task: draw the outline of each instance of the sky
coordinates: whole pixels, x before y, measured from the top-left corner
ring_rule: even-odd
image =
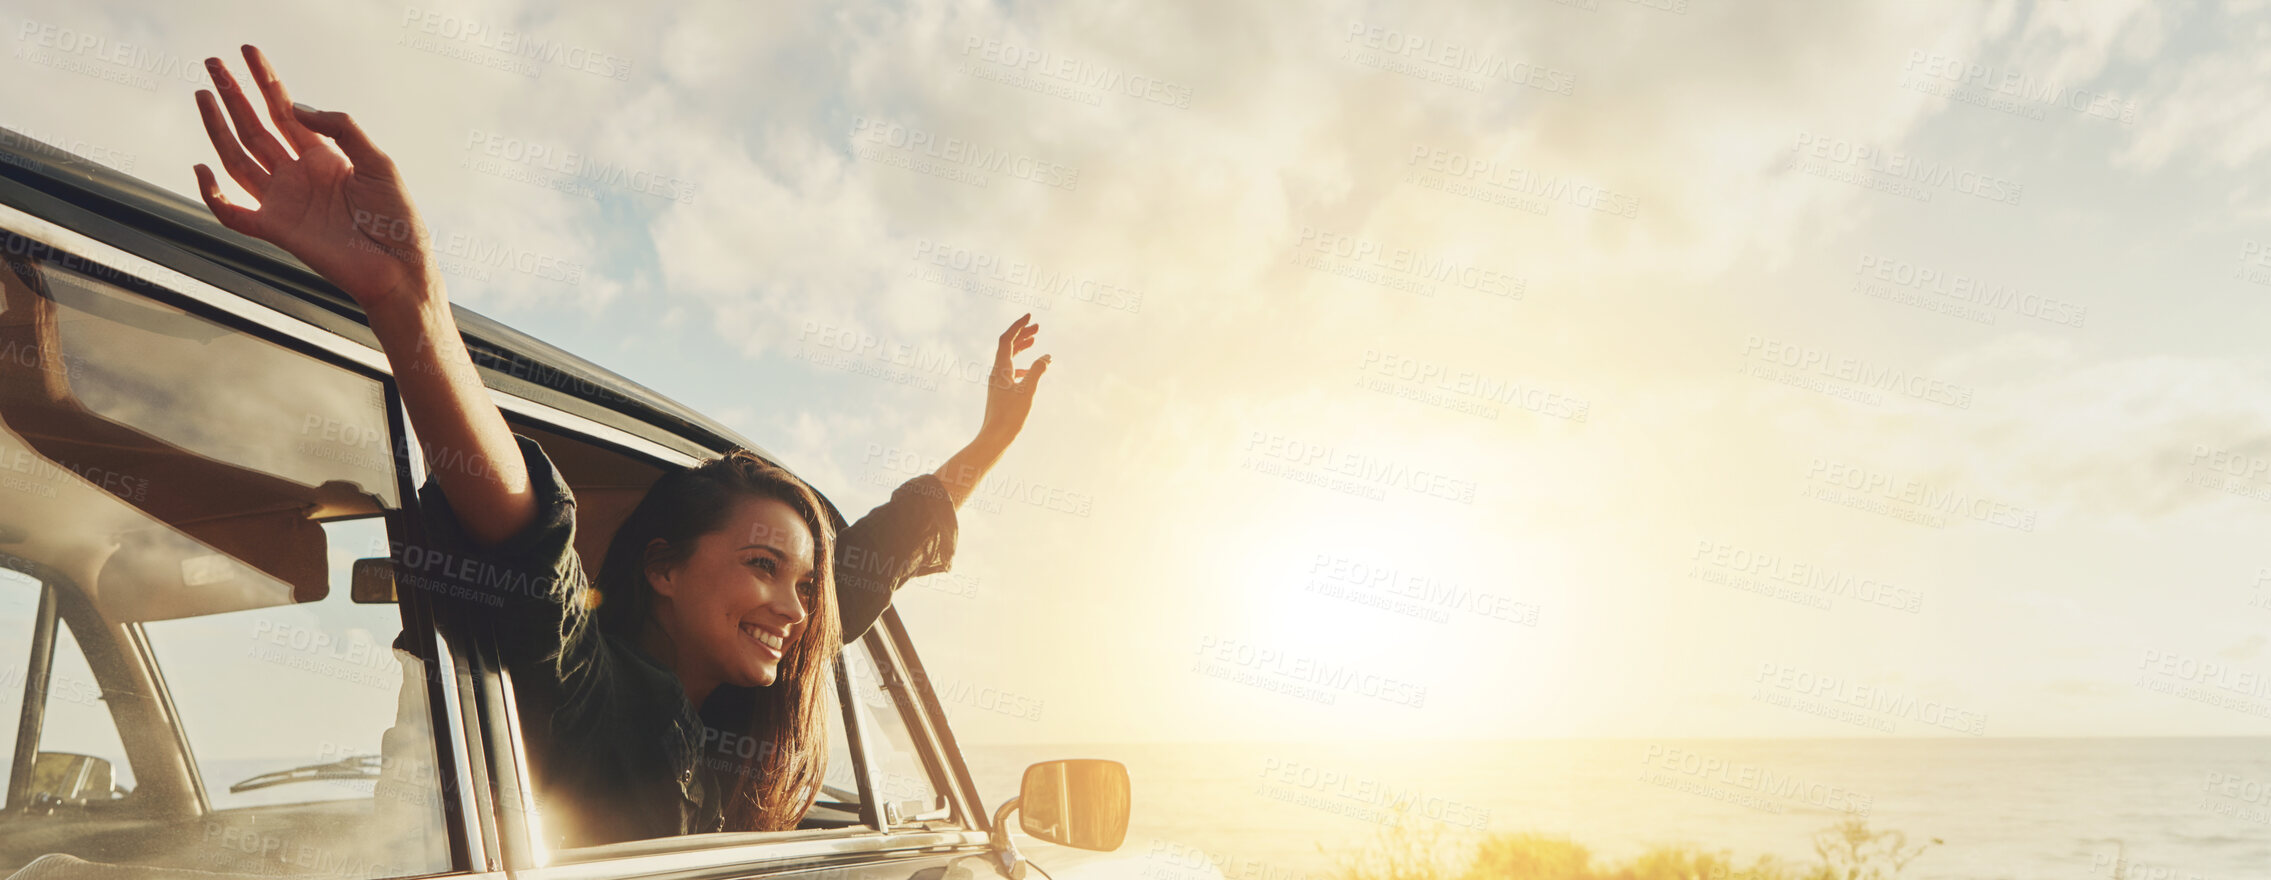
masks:
[[[964,742],[1701,737],[2262,735],[2271,732],[2270,417],[2259,333],[2271,320],[2269,11],[2262,2],[1916,2],[1867,5],[1661,0],[1490,3],[834,3],[762,10],[731,3],[164,4],[8,0],[0,124],[190,196],[192,163],[213,161],[192,104],[204,57],[260,44],[300,102],[350,112],[399,165],[438,241],[451,298],[715,416],[786,462],[855,516],[957,450],[978,427],[993,337],[1028,310],[1053,361],[1023,435],[966,509],[954,572],[908,586],[897,601]]]

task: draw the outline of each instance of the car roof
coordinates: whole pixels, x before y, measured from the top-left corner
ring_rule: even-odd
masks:
[[[224,228],[202,203],[0,126],[0,202],[362,344],[378,347],[361,306],[283,249]],[[486,385],[632,433],[700,458],[742,447],[778,464],[777,458],[712,418],[622,376],[455,303],[452,310]]]

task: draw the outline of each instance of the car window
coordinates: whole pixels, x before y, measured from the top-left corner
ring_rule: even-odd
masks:
[[[318,601],[151,622],[143,626],[213,809],[227,810],[260,805],[372,798],[379,773],[382,736],[406,710],[402,702],[415,698],[408,711],[422,718],[423,682],[416,659],[391,644],[402,628],[396,606],[351,602],[351,562],[375,545],[384,553],[385,526],[377,519],[325,523],[331,559],[331,592]],[[429,739],[397,757],[416,766],[433,764]]]
[[[398,606],[353,604],[348,573],[357,556],[385,556],[385,515],[400,505],[388,394],[381,378],[329,363],[179,306],[138,279],[0,232],[0,533],[13,557],[55,591],[60,618],[33,774],[13,774],[12,803],[40,793],[39,808],[0,815],[0,872],[55,852],[101,862],[263,875],[368,878],[432,873],[451,867],[422,674],[391,647],[402,625]],[[31,631],[13,605],[0,605],[0,654],[13,664],[31,656]],[[21,666],[12,687],[20,700],[32,676]]]
[[[910,725],[871,652],[868,638],[844,648],[843,665],[853,700],[852,709],[861,717],[867,756],[874,771],[870,779],[888,825],[952,820],[951,804],[939,788]],[[845,740],[832,732],[831,767],[840,762],[848,767],[852,764]]]
[[[587,572],[596,572],[617,526],[642,497],[661,471],[656,465],[616,450],[521,419],[511,419],[511,429],[540,443],[576,497],[576,546]],[[841,657],[840,674],[853,693],[867,733],[869,753],[877,774],[872,781],[888,819],[897,824],[951,819],[949,802],[932,783],[905,721],[884,684],[865,642],[847,646]],[[809,829],[863,826],[858,769],[851,757],[843,712],[834,689],[828,689],[826,723],[828,758],[820,790],[800,827]]]

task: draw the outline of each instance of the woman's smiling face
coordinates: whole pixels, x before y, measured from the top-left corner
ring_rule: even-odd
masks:
[[[701,535],[689,555],[675,567],[649,576],[662,602],[658,609],[679,661],[681,678],[694,673],[717,683],[748,687],[768,686],[776,682],[779,661],[803,629],[807,614],[816,606],[819,574],[814,561],[814,539],[808,526],[789,504],[773,498],[750,496],[737,500],[721,527]]]

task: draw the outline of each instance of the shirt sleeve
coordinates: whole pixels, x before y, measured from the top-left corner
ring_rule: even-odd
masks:
[[[536,506],[534,518],[517,533],[494,545],[483,546],[469,537],[444,494],[438,478],[430,477],[418,493],[425,541],[398,554],[398,573],[407,588],[428,590],[439,605],[452,606],[453,613],[438,614],[436,624],[448,636],[463,638],[467,627],[487,626],[510,668],[534,670],[551,661],[548,677],[563,681],[590,667],[598,639],[588,611],[589,581],[575,546],[575,501],[558,470],[535,440],[513,435],[529,473]]]
[[[955,508],[942,482],[933,474],[923,474],[900,485],[889,500],[844,529],[837,537],[834,574],[843,641],[848,645],[864,634],[887,607],[894,592],[908,580],[949,570],[957,542],[958,522]]]

